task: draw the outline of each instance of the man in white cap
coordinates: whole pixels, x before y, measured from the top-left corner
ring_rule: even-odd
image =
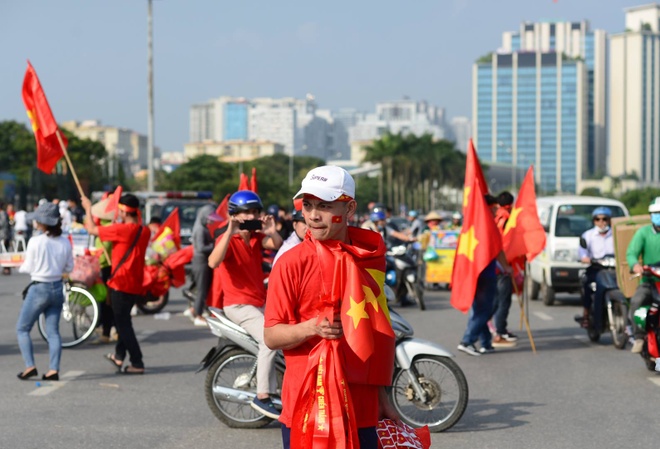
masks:
[[[302,187],[295,197],[303,199],[303,215],[308,228],[304,241],[284,254],[274,266],[270,276],[265,315],[265,342],[272,349],[283,349],[287,366],[283,381],[282,396],[283,411],[280,417],[284,448],[288,448],[291,441],[296,441],[300,447],[305,447],[311,435],[299,425],[300,413],[308,402],[302,398],[307,392],[305,381],[309,381],[308,363],[314,369],[323,340],[338,340],[344,362],[342,367],[346,377],[353,409],[347,413],[353,419],[358,430],[355,434],[361,448],[377,448],[376,424],[380,417],[398,418],[383,388],[391,383],[394,348],[394,336],[387,315],[386,300],[379,302],[379,307],[365,304],[367,300],[356,295],[353,299],[363,305],[362,310],[369,315],[369,320],[357,320],[374,337],[374,351],[363,366],[355,356],[360,349],[344,334],[346,315],[341,305],[348,304],[341,299],[358,284],[337,280],[337,263],[343,262],[360,271],[360,293],[364,289],[379,298],[384,296],[385,245],[379,234],[347,225],[357,210],[354,180],[346,170],[335,166],[322,166],[311,170],[302,182]],[[333,403],[332,396],[326,395],[324,399],[329,405],[329,410],[340,414],[345,407],[343,402]],[[338,434],[331,431],[327,447],[345,447],[340,443],[331,439]],[[327,308],[334,305],[334,320],[328,320]],[[327,422],[338,423],[331,416]],[[378,323],[386,324],[377,329]]]

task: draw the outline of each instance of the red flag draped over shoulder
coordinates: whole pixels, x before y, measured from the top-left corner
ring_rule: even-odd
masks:
[[[342,340],[321,340],[310,354],[306,374],[294,411],[291,440],[291,448],[358,448],[357,428],[348,384],[390,385],[394,360],[394,335],[391,325],[384,291],[385,249],[384,243],[379,234],[356,228],[349,228],[349,237],[353,243],[361,242],[365,245],[352,246],[336,241],[319,242],[314,240],[303,244],[315,244],[322,273],[333,274],[324,276],[319,311],[319,320],[326,318],[332,321],[336,313],[340,313],[344,335]]]
[[[487,192],[485,180],[471,139],[467,154],[463,204],[463,215],[464,219],[454,262],[451,284],[452,288],[450,301],[453,307],[463,312],[467,312],[470,308],[474,299],[478,277],[485,267],[498,255],[502,248],[502,244],[500,234],[495,224],[493,216],[485,201],[484,196]]]
[[[544,229],[539,220],[536,202],[533,167],[530,167],[521,185],[519,193],[504,230],[503,235],[503,248],[508,260],[513,260],[520,256],[525,256],[529,262],[540,253],[544,249],[546,241],[546,234]]]
[[[44,92],[36,73],[28,60],[28,67],[25,74],[22,90],[23,101],[29,117],[35,137],[37,150],[37,167],[45,173],[50,174],[59,160],[64,156],[63,150],[58,138],[59,133],[62,140],[62,144],[66,147],[68,142],[65,136],[60,133]]]

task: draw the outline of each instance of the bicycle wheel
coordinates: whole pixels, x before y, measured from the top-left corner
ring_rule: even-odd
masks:
[[[60,315],[59,330],[63,348],[67,348],[77,346],[87,339],[94,332],[99,316],[99,309],[98,304],[93,296],[85,288],[83,284],[72,284],[69,291],[65,291],[65,299],[62,312]],[[47,341],[45,318],[43,314],[39,317],[38,324],[38,329],[43,339]]]

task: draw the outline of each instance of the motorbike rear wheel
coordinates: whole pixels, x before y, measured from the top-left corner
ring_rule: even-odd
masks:
[[[628,309],[626,304],[626,300],[622,292],[618,290],[614,290],[605,294],[610,295],[609,299],[612,305],[612,319],[613,321],[610,326],[613,344],[617,349],[624,349],[628,342],[628,335],[626,331],[628,320]]]
[[[154,314],[158,313],[164,309],[168,302],[169,298],[169,290],[163,295],[162,295],[157,298],[148,292],[144,301],[138,301],[136,305],[140,311],[141,311],[145,314]]]
[[[251,407],[249,402],[235,402],[224,399],[222,396],[214,394],[213,387],[218,386],[248,391],[256,394],[256,368],[257,358],[252,354],[240,349],[233,349],[224,354],[209,366],[205,382],[205,394],[208,406],[217,418],[231,428],[262,428],[274,420],[263,415]],[[278,371],[278,391],[281,390],[282,373]],[[243,381],[249,382],[243,386]]]
[[[395,370],[392,386],[389,390],[390,400],[401,417],[402,421],[411,426],[416,427],[428,425],[431,432],[439,432],[449,429],[461,418],[467,406],[469,393],[467,381],[461,369],[451,358],[427,355],[418,357],[412,362],[411,371],[426,393],[427,397],[424,401],[415,392],[407,371],[399,369]]]

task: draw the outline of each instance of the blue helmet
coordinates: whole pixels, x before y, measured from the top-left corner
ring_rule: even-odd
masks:
[[[279,211],[279,207],[277,204],[273,204],[267,207],[267,213],[268,215],[272,215],[276,218],[277,218]]]
[[[411,210],[408,212],[408,216],[412,218],[417,218],[419,214],[418,213],[416,210]]]
[[[597,217],[595,216],[603,215],[609,218],[611,218],[612,214],[612,212],[610,208],[602,206],[598,207],[596,207],[592,212],[592,218]]]
[[[387,219],[384,211],[380,210],[381,211],[376,211],[371,213],[370,215],[370,219],[373,223],[374,222]]]
[[[263,205],[259,196],[254,192],[247,190],[239,190],[230,196],[228,206],[228,211],[230,215],[232,215],[252,209],[258,209],[259,211],[263,210]]]

